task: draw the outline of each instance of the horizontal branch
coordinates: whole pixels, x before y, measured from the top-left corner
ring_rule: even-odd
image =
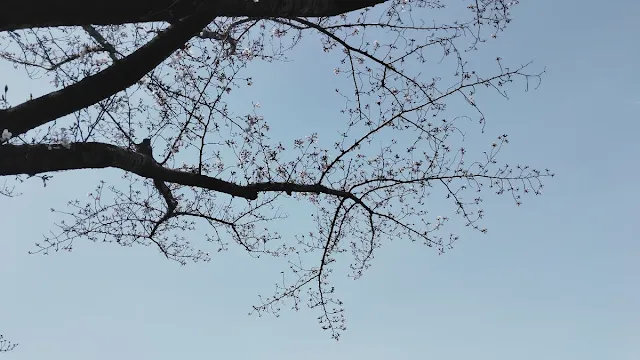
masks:
[[[364,205],[361,200],[352,193],[347,191],[334,189],[328,187],[320,184],[301,184],[282,182],[265,182],[261,183],[256,183],[247,185],[247,188],[258,192],[284,192],[289,194],[294,193],[310,193],[330,195],[336,196],[340,198],[345,198],[350,199],[359,204]]]
[[[204,175],[165,168],[150,157],[124,148],[109,144],[94,142],[73,143],[68,146],[40,144],[34,145],[15,145],[7,144],[0,146],[0,176],[27,174],[32,175],[49,172],[85,169],[116,168],[136,174],[142,177],[188,186],[196,187],[215,191],[251,200],[257,199],[258,194],[262,192],[311,193],[320,193],[350,199],[359,204],[364,206],[361,200],[352,193],[347,191],[333,189],[319,184],[310,185],[278,182],[266,182],[241,185]]]
[[[211,22],[212,18],[208,16],[198,15],[183,20],[171,26],[164,32],[159,34],[152,40],[128,56],[115,63],[106,69],[62,89],[4,110],[0,110],[0,131],[6,129],[16,136],[39,126],[97,103],[133,85],[160,64],[174,52]]]
[[[318,17],[333,16],[379,4],[387,0],[262,0],[258,1],[248,0],[121,0],[97,1],[74,0],[4,0],[2,6],[5,11],[0,12],[0,31],[6,31],[37,27],[98,25],[108,25],[160,21],[171,22],[196,13],[216,17],[220,16],[227,17]]]
[[[154,161],[151,157],[120,147],[108,144],[92,142],[85,143],[71,143],[69,148],[59,145],[0,145],[0,176],[26,174],[33,175],[46,172],[83,169],[118,168],[138,175],[145,178],[156,179],[172,183],[202,188],[220,192],[252,200],[257,198],[257,191],[249,188],[204,175],[165,168]]]

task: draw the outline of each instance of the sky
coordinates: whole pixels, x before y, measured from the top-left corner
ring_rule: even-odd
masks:
[[[281,269],[270,260],[254,260],[238,249],[214,255],[211,262],[182,267],[161,257],[154,248],[127,248],[79,241],[73,252],[40,256],[27,253],[56,220],[49,210],[90,191],[99,179],[118,178],[116,170],[61,174],[45,188],[35,183],[21,188],[23,196],[1,200],[0,280],[0,334],[20,344],[13,352],[0,354],[3,359],[113,359],[117,358],[190,359],[352,359],[525,360],[530,359],[631,360],[640,358],[640,245],[638,241],[638,175],[640,91],[636,85],[640,82],[640,48],[634,34],[640,34],[640,3],[634,1],[524,0],[514,10],[514,19],[508,30],[473,56],[492,60],[496,55],[520,64],[533,60],[535,66],[547,69],[539,90],[525,92],[513,89],[509,102],[493,95],[482,103],[488,121],[484,136],[477,132],[471,145],[477,148],[489,144],[493,136],[507,132],[511,141],[501,160],[551,168],[557,176],[546,184],[543,197],[530,197],[519,208],[505,198],[487,197],[485,202],[487,235],[464,236],[450,252],[440,256],[433,250],[398,240],[383,245],[369,271],[357,282],[340,273],[332,279],[346,307],[347,331],[337,343],[318,327],[316,311],[283,311],[280,317],[247,315],[259,294],[270,293]],[[331,74],[332,65],[319,56],[315,42],[300,51],[292,63],[272,65],[246,96],[261,103],[264,111],[279,124],[304,122],[291,131],[327,125],[333,110],[322,103],[325,95],[300,91],[275,92],[267,80],[272,79],[284,89],[331,88],[331,77],[319,71],[309,71],[310,64]],[[27,82],[3,62],[0,77],[16,92],[28,93],[37,83]],[[290,232],[308,231],[294,223]]]

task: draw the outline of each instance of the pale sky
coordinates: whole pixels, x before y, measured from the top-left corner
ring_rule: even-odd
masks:
[[[505,33],[472,56],[478,61],[492,61],[497,55],[515,64],[535,60],[534,65],[547,70],[540,89],[526,93],[514,85],[509,102],[494,95],[478,98],[488,119],[484,135],[469,127],[469,149],[481,151],[496,136],[506,132],[511,140],[501,160],[550,168],[558,175],[546,184],[543,197],[530,197],[518,208],[509,199],[486,195],[485,202],[487,235],[467,234],[445,255],[401,239],[384,245],[368,273],[356,282],[339,273],[332,280],[346,306],[347,331],[337,343],[317,326],[317,311],[283,312],[280,317],[247,315],[260,294],[270,294],[283,265],[275,261],[251,259],[238,248],[212,256],[212,262],[181,267],[163,258],[155,248],[122,248],[112,245],[78,241],[73,252],[43,256],[27,254],[57,220],[49,208],[63,208],[65,201],[86,195],[100,179],[117,181],[120,171],[106,170],[60,174],[45,188],[35,180],[21,187],[22,197],[1,199],[0,275],[3,283],[0,299],[0,334],[20,344],[14,351],[0,355],[4,359],[210,359],[319,359],[558,360],[634,360],[640,357],[640,246],[638,242],[638,158],[640,151],[638,118],[640,46],[635,36],[640,33],[640,3],[634,1],[524,0],[514,10],[514,21]],[[332,100],[333,65],[313,40],[300,45],[291,63],[263,65],[255,75],[257,84],[245,93],[247,103],[258,100],[276,131],[307,133],[312,129],[331,130],[331,119],[336,109],[327,106]],[[30,82],[5,63],[0,63],[0,73],[14,94],[44,93],[45,82]],[[301,222],[290,221],[283,233],[308,232]],[[299,216],[300,209],[293,200],[284,210]]]

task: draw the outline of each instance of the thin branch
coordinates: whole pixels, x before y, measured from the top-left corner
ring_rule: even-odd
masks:
[[[114,46],[107,41],[92,25],[85,25],[81,27],[100,45],[107,51],[110,57],[114,63],[118,61],[118,57],[115,55],[122,55],[116,50]]]

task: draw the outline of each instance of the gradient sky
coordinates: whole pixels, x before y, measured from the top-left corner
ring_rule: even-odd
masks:
[[[481,150],[496,134],[507,133],[512,141],[500,159],[551,168],[558,175],[546,185],[544,196],[528,198],[519,208],[506,198],[486,197],[488,235],[465,236],[446,255],[400,240],[383,246],[369,272],[355,283],[341,274],[333,280],[347,308],[348,330],[337,343],[318,327],[315,311],[283,312],[280,318],[247,316],[259,293],[269,294],[281,268],[269,260],[253,260],[237,249],[214,255],[211,262],[183,267],[163,259],[155,249],[76,242],[75,252],[35,257],[26,253],[52,226],[54,218],[49,209],[90,191],[98,179],[118,178],[119,171],[91,171],[58,175],[45,189],[35,182],[19,189],[25,194],[15,199],[2,198],[0,256],[0,334],[21,344],[13,352],[0,355],[4,359],[237,359],[319,359],[556,360],[631,360],[640,358],[640,251],[638,228],[640,129],[638,114],[640,110],[640,42],[640,3],[636,1],[524,0],[514,10],[515,19],[508,30],[474,57],[491,60],[498,55],[515,64],[535,60],[535,66],[548,70],[539,89],[526,93],[514,86],[509,102],[493,95],[480,102],[488,119],[486,139],[470,129],[471,150]],[[322,57],[315,41],[298,51],[293,63],[270,65],[248,95],[248,100],[261,101],[263,111],[278,124],[305,122],[301,130],[327,125],[335,109],[326,109],[323,99],[332,93],[306,93],[309,83],[330,88],[332,63]],[[6,64],[0,65],[0,80],[9,84],[12,94],[27,94],[43,83],[27,82]],[[286,92],[275,92],[267,79],[272,78]],[[308,230],[291,227],[291,233]]]

